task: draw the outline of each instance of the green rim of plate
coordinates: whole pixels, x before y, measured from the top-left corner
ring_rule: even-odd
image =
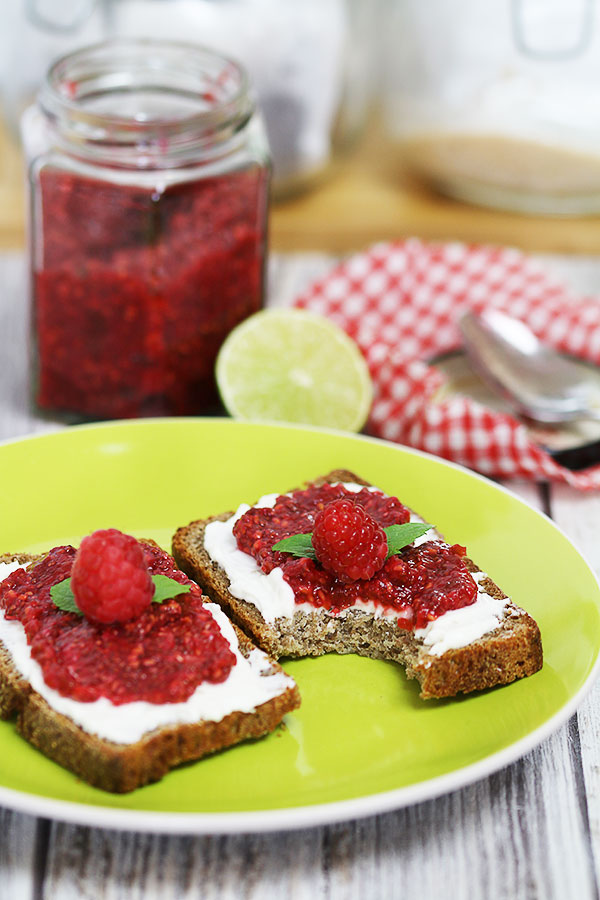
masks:
[[[112,526],[157,540],[167,549],[177,526],[301,484],[334,468],[349,468],[414,508],[453,542],[466,544],[470,555],[517,602],[529,611],[541,626],[545,663],[540,673],[511,685],[449,701],[420,701],[417,688],[395,664],[346,655],[284,662],[284,667],[298,682],[304,702],[274,734],[174,770],[159,782],[126,795],[114,795],[92,788],[41,755],[17,735],[14,722],[0,722],[0,803],[32,813],[95,825],[168,832],[255,831],[328,822],[402,806],[462,786],[509,763],[528,751],[570,716],[596,674],[600,644],[600,589],[594,573],[568,539],[549,519],[501,487],[458,466],[393,444],[319,429],[212,419],[155,419],[80,426],[0,445],[1,488],[0,552],[39,551],[61,543],[76,543],[93,529]]]

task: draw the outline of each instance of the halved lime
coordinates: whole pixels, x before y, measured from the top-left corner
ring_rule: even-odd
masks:
[[[372,401],[372,385],[366,363],[357,345],[342,329],[326,318],[305,310],[285,308],[264,310],[253,315],[234,328],[221,347],[216,364],[216,379],[223,403],[230,414],[238,418],[309,424],[353,432],[359,431],[366,421]]]

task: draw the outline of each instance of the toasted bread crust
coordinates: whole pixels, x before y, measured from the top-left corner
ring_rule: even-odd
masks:
[[[53,709],[18,672],[8,651],[0,641],[0,719],[16,718],[16,726],[19,733],[44,754],[94,786],[110,792],[125,793],[159,779],[177,764],[198,759],[249,738],[258,738],[270,732],[279,725],[285,714],[301,705],[297,685],[291,686],[278,696],[258,706],[252,713],[232,712],[219,722],[201,721],[197,723],[173,725],[154,730],[135,743],[119,744],[99,737],[86,731],[69,718]],[[250,639],[234,625],[241,653],[247,658],[255,647]],[[0,556],[0,563],[15,560],[24,563],[33,561],[36,557],[21,555]],[[275,661],[268,673],[283,671]]]
[[[536,622],[525,612],[511,603],[507,604],[505,618],[497,629],[465,647],[446,651],[442,656],[433,656],[414,634],[398,628],[394,620],[375,616],[359,610],[349,610],[343,615],[335,616],[320,608],[308,613],[299,609],[292,618],[280,618],[271,623],[266,622],[254,604],[233,597],[229,591],[229,580],[221,567],[212,560],[204,548],[204,531],[209,522],[228,519],[233,513],[229,512],[203,520],[198,520],[178,529],[173,538],[172,553],[179,567],[200,584],[205,592],[222,607],[234,622],[254,639],[266,652],[275,657],[316,656],[331,652],[350,653],[396,661],[404,666],[408,677],[419,680],[422,699],[447,697],[508,683],[538,671],[543,661],[540,632]],[[311,483],[318,484],[342,481],[369,484],[348,470],[335,470]],[[487,593],[502,599],[507,597],[489,577],[482,583]],[[468,558],[466,562],[472,573],[481,570]]]

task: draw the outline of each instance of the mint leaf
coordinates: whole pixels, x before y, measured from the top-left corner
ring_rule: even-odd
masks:
[[[191,584],[182,584],[170,577],[160,574],[152,576],[152,580],[155,586],[152,602],[162,604],[165,600],[173,598],[181,594],[189,592],[191,588]],[[71,586],[71,577],[53,585],[50,591],[52,601],[58,608],[66,612],[72,612],[82,616],[82,612],[77,605]]]
[[[189,592],[191,588],[191,584],[182,584],[171,577],[159,574],[152,576],[152,580],[155,586],[155,592],[151,602],[162,604],[165,600],[173,598],[183,593]]]
[[[417,538],[423,535],[434,526],[430,524],[413,522],[393,525],[383,528],[386,534],[388,546],[387,558],[398,553],[402,549],[410,544]],[[293,535],[283,539],[273,545],[272,549],[282,552],[286,552],[298,557],[317,559],[312,543],[312,533]]]
[[[312,533],[298,534],[282,539],[271,548],[281,552],[286,552],[298,557],[308,558],[316,560],[316,555],[312,543]]]
[[[68,578],[52,586],[50,591],[51,599],[58,608],[66,612],[72,612],[82,616],[83,614],[77,605],[71,587],[71,578]]]
[[[408,522],[410,523],[398,524],[392,525],[384,528],[387,537],[388,547],[388,551],[387,558],[398,553],[402,549],[412,543],[414,540],[423,535],[434,526],[426,523]]]

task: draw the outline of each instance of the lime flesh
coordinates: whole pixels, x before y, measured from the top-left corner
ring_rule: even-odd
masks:
[[[301,309],[272,309],[256,313],[234,328],[221,347],[216,364],[216,378],[221,397],[227,411],[236,418],[301,423],[357,433],[365,424],[372,401],[372,385],[366,363],[357,345],[343,330],[325,317]]]

